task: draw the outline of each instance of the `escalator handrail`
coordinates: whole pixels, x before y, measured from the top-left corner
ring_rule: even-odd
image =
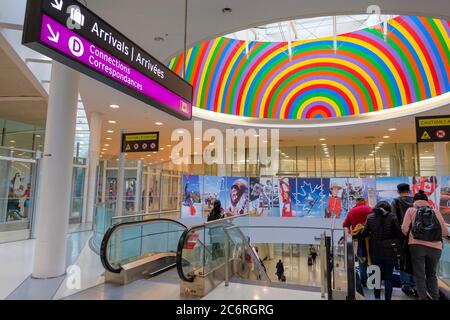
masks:
[[[347,300],[355,300],[356,298],[356,289],[355,268],[355,258],[353,241],[352,237],[346,237],[347,265]]]
[[[224,232],[227,227],[236,227],[243,240],[248,250],[251,251],[252,257],[255,261],[257,260],[258,269],[261,273],[263,270],[266,275],[266,281],[271,281],[267,274],[262,267],[259,258],[255,254],[252,249],[249,243],[247,238],[240,228],[240,226],[236,226],[229,222],[229,221],[239,217],[243,218],[244,214],[239,216],[229,217],[209,222],[199,225],[192,226],[186,229],[181,236],[178,244],[176,257],[177,271],[180,278],[181,279],[186,282],[194,282],[195,276],[189,277],[184,274],[182,262],[183,262],[182,254],[187,240],[188,235],[194,231],[200,229],[205,229],[205,232],[207,226],[214,224],[226,224],[223,226]],[[204,244],[202,245],[206,248]]]
[[[134,226],[164,222],[168,222],[176,224],[186,229],[188,228],[182,223],[178,221],[166,218],[160,218],[156,219],[140,221],[136,221],[119,223],[108,228],[103,237],[100,249],[100,256],[101,262],[104,268],[108,271],[114,273],[120,273],[123,267],[116,268],[111,265],[108,260],[107,250],[109,242],[112,236],[116,230],[121,228]]]
[[[206,223],[199,225],[192,226],[188,228],[184,231],[180,237],[177,248],[176,258],[177,272],[181,280],[188,282],[193,282],[195,277],[189,277],[184,274],[182,262],[184,261],[182,255],[185,245],[185,244],[188,239],[188,235],[189,235],[196,230],[202,229],[206,230],[206,226],[215,223],[219,224],[220,223],[228,223],[230,227],[232,224],[228,222],[229,218],[225,218],[223,219],[217,220]],[[205,244],[202,245],[206,248]]]

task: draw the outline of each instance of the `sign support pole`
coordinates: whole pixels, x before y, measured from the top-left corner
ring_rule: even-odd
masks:
[[[116,208],[115,217],[123,215],[123,206],[125,183],[125,153],[121,150],[119,154],[119,163],[117,181],[117,189],[116,204]],[[121,130],[122,135],[126,133],[125,129]]]
[[[140,214],[142,210],[142,192],[143,186],[142,188],[143,168],[143,160],[138,160],[137,163],[137,175],[136,180],[135,201],[135,213]]]

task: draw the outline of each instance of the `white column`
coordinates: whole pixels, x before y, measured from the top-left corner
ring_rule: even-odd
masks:
[[[101,138],[102,122],[100,113],[95,112],[91,114],[89,122],[90,136],[89,146],[88,179],[88,189],[86,217],[83,217],[83,222],[89,223],[93,222],[95,201],[97,196],[96,192],[97,180],[97,168],[99,164],[100,153],[101,147]]]
[[[51,83],[47,113],[44,156],[42,162],[42,176],[40,188],[40,201],[38,211],[38,219],[34,259],[33,278],[51,278],[60,276],[65,274],[66,266],[66,248],[71,192],[73,164],[74,141],[76,124],[79,80],[79,73],[53,61],[51,77]]]
[[[445,142],[435,142],[434,145],[435,161],[436,175],[439,176],[447,176],[449,173],[449,165]]]

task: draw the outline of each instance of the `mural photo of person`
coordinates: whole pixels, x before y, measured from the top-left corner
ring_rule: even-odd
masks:
[[[331,218],[336,217],[334,218],[340,219],[342,211],[343,201],[342,202],[343,194],[343,185],[345,185],[345,179],[330,179],[330,185],[329,192],[328,205],[325,211],[325,218]]]
[[[183,186],[182,202],[181,209],[181,214],[182,218],[195,217],[202,217],[202,208],[200,190],[201,182],[203,177],[195,175],[183,174],[182,182]]]
[[[249,198],[248,193],[249,191],[247,178],[238,178],[229,177],[227,180],[227,185],[229,188],[229,198],[227,203],[226,216],[233,216],[242,215],[248,213]]]
[[[280,202],[280,213],[282,217],[293,217],[294,208],[294,204],[291,198],[291,190],[290,179],[288,178],[282,178],[279,180]]]
[[[440,194],[440,187],[436,176],[429,176],[425,177],[412,177],[412,193],[415,194],[419,192],[419,190],[423,190],[428,198],[428,202],[433,209],[439,210]]]
[[[323,217],[325,212],[328,208],[329,187],[330,183],[329,179],[313,178],[298,178],[297,181],[297,191],[295,196],[297,207],[298,215],[301,217]]]

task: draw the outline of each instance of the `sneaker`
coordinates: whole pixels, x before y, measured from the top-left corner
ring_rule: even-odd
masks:
[[[413,294],[414,297],[419,297],[418,292],[415,288],[413,290],[412,288]]]

